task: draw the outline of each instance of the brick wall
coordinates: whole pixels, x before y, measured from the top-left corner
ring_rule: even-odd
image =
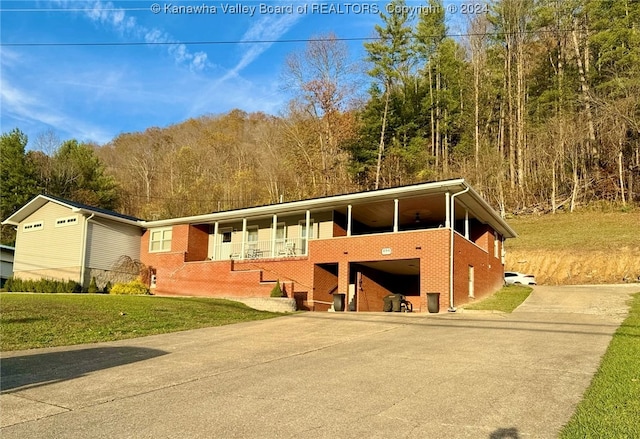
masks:
[[[300,305],[318,310],[327,309],[326,305],[314,304],[314,300],[332,302],[332,297],[326,293],[337,285],[336,293],[348,294],[350,263],[401,260],[419,260],[421,274],[399,292],[406,294],[409,290],[420,294],[409,298],[417,312],[427,310],[427,292],[440,292],[440,310],[444,312],[449,306],[449,253],[450,229],[433,229],[417,231],[311,240],[309,244],[310,257],[237,261],[206,261],[209,228],[183,225],[173,227],[171,252],[148,253],[149,231],[142,236],[141,259],[145,264],[155,269],[157,278],[156,292],[166,294],[241,297],[268,297],[276,280],[280,280],[288,297],[296,298]],[[456,266],[454,276],[455,306],[468,302],[468,266],[473,264],[475,271],[475,296],[479,298],[494,291],[502,284],[502,266],[499,258],[493,258],[493,230],[479,230],[476,237],[481,245],[474,245],[456,234],[455,247]],[[363,282],[369,299],[365,300],[360,296],[361,310],[382,311],[382,297],[392,291],[380,278],[384,273],[359,269],[365,276]],[[317,266],[317,264],[337,264],[337,275]]]
[[[454,306],[458,306],[471,301],[480,299],[500,289],[503,284],[504,267],[502,266],[500,255],[494,258],[493,243],[494,240],[493,233],[486,232],[485,237],[490,249],[488,252],[468,241],[461,236],[456,234],[454,237],[454,257],[455,261],[454,270]],[[474,298],[469,298],[469,265],[474,267]]]
[[[361,286],[356,285],[358,297],[358,306],[360,311],[372,311],[379,312],[383,311],[383,298],[392,292],[382,284],[383,279],[380,278],[380,274],[375,272],[362,272],[362,282]]]
[[[188,230],[187,251],[186,249],[185,261],[204,261],[208,256],[209,230],[209,225],[199,225],[197,226],[189,226]]]
[[[310,242],[310,252],[313,263],[339,263],[339,280],[338,292],[346,294],[348,290],[349,276],[349,262],[355,262],[414,259],[420,259],[420,285],[421,297],[411,298],[415,311],[426,310],[426,292],[437,292],[446,293],[448,289],[448,278],[449,234],[448,229],[430,229],[422,231],[405,232],[335,238],[330,240],[319,240]],[[441,308],[448,305],[448,298],[445,294],[441,294]],[[382,254],[382,248],[391,250],[391,254],[387,255]]]
[[[333,300],[333,293],[337,291],[338,281],[338,275],[333,271],[338,267],[333,267],[318,265],[314,265],[313,272],[314,285],[313,294],[313,298],[315,302],[313,306],[313,310],[318,311],[325,311],[329,309]]]

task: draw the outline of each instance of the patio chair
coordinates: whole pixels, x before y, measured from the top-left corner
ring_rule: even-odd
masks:
[[[278,255],[283,256],[295,256],[295,242],[291,241],[287,241],[283,247],[278,251]]]

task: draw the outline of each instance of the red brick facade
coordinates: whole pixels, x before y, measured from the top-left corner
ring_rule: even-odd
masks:
[[[175,225],[172,229],[171,252],[149,253],[149,230],[145,232],[142,239],[141,261],[156,271],[155,292],[165,294],[229,297],[268,297],[276,281],[280,281],[287,296],[294,298],[302,309],[325,311],[330,307],[335,293],[348,295],[350,282],[355,288],[355,309],[359,311],[382,311],[383,297],[391,292],[405,294],[416,312],[427,312],[427,293],[440,292],[440,312],[449,309],[449,264],[451,231],[447,228],[431,229],[309,240],[309,256],[238,261],[208,261],[209,226]],[[494,246],[494,232],[489,226],[480,225],[471,237],[474,242],[456,234],[454,244],[454,307],[469,301],[469,266],[473,266],[475,299],[480,298],[498,289],[503,281],[503,266],[501,262],[501,242],[496,254]],[[390,262],[404,270],[413,269],[416,274],[406,275],[375,268]],[[342,236],[344,229],[335,225],[333,230]]]

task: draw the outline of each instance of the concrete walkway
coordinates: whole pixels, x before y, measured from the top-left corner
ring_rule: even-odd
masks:
[[[570,417],[598,366],[614,331],[626,315],[629,294],[640,291],[640,285],[601,287],[538,287],[526,302],[512,314],[469,312],[433,315],[373,313],[305,313],[270,320],[106,343],[2,353],[1,438],[504,438],[553,438]]]

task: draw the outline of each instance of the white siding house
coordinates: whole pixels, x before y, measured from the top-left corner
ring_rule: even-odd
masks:
[[[13,276],[13,267],[15,248],[10,246],[0,245],[0,287],[4,286],[5,281],[9,278]]]
[[[17,231],[15,248],[14,277],[24,279],[42,279],[72,280],[81,284],[84,288],[88,287],[92,277],[96,277],[99,286],[103,286],[109,280],[120,280],[123,273],[119,273],[116,264],[123,256],[137,261],[140,254],[140,238],[142,231],[140,219],[46,195],[39,195],[1,223],[15,226]]]

